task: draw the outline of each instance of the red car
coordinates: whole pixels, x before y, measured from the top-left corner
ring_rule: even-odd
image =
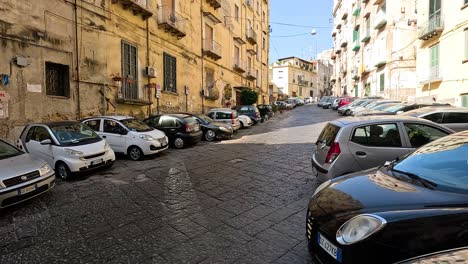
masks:
[[[343,106],[347,105],[351,103],[356,99],[352,97],[344,97],[343,99],[342,97],[338,104],[338,108],[339,108]]]

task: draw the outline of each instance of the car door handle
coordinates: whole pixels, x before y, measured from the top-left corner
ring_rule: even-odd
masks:
[[[367,154],[367,153],[362,151],[358,151],[357,150],[356,155],[361,156],[366,156]]]

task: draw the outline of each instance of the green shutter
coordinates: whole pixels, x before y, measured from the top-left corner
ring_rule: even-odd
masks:
[[[358,85],[355,85],[354,89],[355,93],[355,97],[359,97],[359,90]]]
[[[385,76],[386,75],[382,74],[380,76],[380,91],[384,91],[385,80]]]
[[[353,32],[353,43],[355,41],[359,38],[358,34],[358,30],[356,29],[354,29]]]
[[[436,45],[430,48],[431,58],[431,62],[430,67],[439,65],[439,44]]]
[[[463,108],[464,107],[468,107],[468,94],[463,94],[465,95],[461,95],[461,100]]]

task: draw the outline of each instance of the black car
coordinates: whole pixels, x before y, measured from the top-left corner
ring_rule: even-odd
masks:
[[[388,162],[382,167],[340,177],[324,183],[317,188],[308,206],[306,225],[306,236],[310,253],[322,263],[393,263],[433,252],[465,246],[468,244],[468,165],[468,131],[447,136],[428,144],[399,160]]]
[[[273,109],[271,105],[261,104],[263,105],[258,105],[257,109],[258,108],[259,109],[262,120],[262,122],[269,119],[270,118],[274,116],[274,114]]]
[[[195,118],[199,124],[203,133],[203,138],[207,141],[212,141],[216,139],[228,139],[232,138],[234,131],[231,125],[221,122],[217,122],[205,115],[201,114],[189,114]]]
[[[179,149],[183,148],[187,145],[190,144],[194,145],[201,141],[203,134],[197,121],[193,116],[186,114],[167,114],[165,115],[159,115],[153,116],[148,118],[143,121],[150,126],[164,132],[168,138],[171,145]]]
[[[240,106],[236,107],[236,109],[239,114],[240,115],[244,115],[249,116],[254,123],[255,124],[259,123],[262,120],[259,109],[255,106],[251,105],[242,105],[244,106]]]

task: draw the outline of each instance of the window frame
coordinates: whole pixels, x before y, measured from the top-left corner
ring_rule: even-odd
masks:
[[[394,122],[396,123],[391,122],[385,123],[375,123],[363,125],[356,127],[354,127],[350,134],[349,142],[351,142],[360,146],[372,148],[406,148],[406,144],[403,136],[401,131],[399,122]],[[400,142],[400,146],[378,146],[366,145],[358,143],[354,141],[353,140],[354,137],[357,129],[373,126],[381,126],[384,125],[395,125],[396,129],[399,134]]]
[[[177,58],[165,52],[163,54],[163,91],[171,93],[177,93]],[[173,87],[169,87],[167,83],[171,78],[173,82]]]
[[[63,98],[69,99],[71,94],[70,87],[70,69],[69,65],[57,63],[49,61],[46,61],[45,64],[44,75],[45,85],[45,91],[46,95],[50,97]],[[57,93],[57,91],[50,91],[51,87],[49,87],[49,71],[56,71],[59,79],[57,79],[55,85],[63,89],[59,89],[64,93],[61,94]],[[56,92],[52,93],[51,92]]]

